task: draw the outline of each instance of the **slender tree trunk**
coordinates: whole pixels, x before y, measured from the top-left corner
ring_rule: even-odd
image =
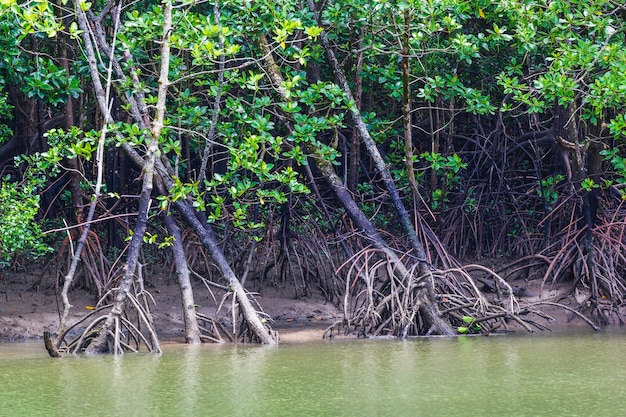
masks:
[[[350,191],[354,193],[357,189],[359,175],[360,153],[361,142],[359,130],[354,126],[352,133],[350,144],[350,148],[348,174],[348,180],[347,184]],[[355,81],[354,94],[355,106],[360,110],[362,106],[362,98],[363,78],[361,74],[363,66],[363,50],[362,52],[364,34],[362,30],[359,36],[357,46],[358,53],[355,68]]]
[[[362,140],[378,172],[381,176],[393,205],[399,218],[400,223],[406,234],[415,252],[415,256],[421,261],[420,272],[425,272],[428,266],[426,253],[423,246],[417,237],[415,230],[408,213],[402,202],[392,176],[388,167],[381,155],[375,142],[371,136],[362,118],[359,110],[355,105],[350,108],[353,123],[358,130]],[[354,102],[354,98],[351,89],[344,73],[341,68],[337,59],[334,53],[326,32],[322,32],[319,37],[326,53],[327,59],[332,68],[341,88],[349,101]],[[308,0],[309,7],[319,20],[314,1]]]
[[[330,184],[335,194],[350,217],[354,222],[365,234],[376,248],[384,252],[385,256],[390,260],[399,279],[403,280],[410,276],[411,272],[405,267],[403,263],[393,250],[391,249],[358,206],[335,172],[331,163],[318,157],[316,163]],[[418,307],[426,322],[433,328],[434,332],[448,336],[452,336],[456,334],[450,323],[442,318],[438,306],[434,300],[432,292],[432,286],[427,278],[427,273],[420,273],[421,279],[426,279],[421,289],[421,293],[418,298]]]
[[[204,247],[208,249],[211,256],[226,279],[229,283],[229,287],[238,301],[242,314],[254,333],[259,339],[260,343],[268,345],[276,345],[278,342],[277,337],[264,325],[247,295],[245,291],[225,257],[223,252],[219,246],[215,234],[210,225],[202,223],[198,218],[194,209],[183,201],[179,200],[175,205],[184,219],[194,230],[198,236]]]
[[[164,213],[163,218],[169,233],[174,239],[172,250],[174,261],[176,268],[178,283],[181,293],[183,308],[183,316],[185,327],[185,339],[187,344],[196,344],[201,343],[200,334],[196,313],[194,297],[190,277],[190,273],[182,243],[182,236],[181,231],[170,213]]]
[[[221,54],[219,58],[218,71],[218,82],[215,100],[213,107],[213,115],[211,120],[211,124],[202,157],[200,170],[198,176],[198,180],[203,188],[204,186],[204,181],[207,177],[206,173],[208,162],[212,153],[213,145],[221,104],[222,92],[224,81],[225,55]],[[215,0],[214,7],[214,24],[219,25],[220,16],[219,7],[219,1]],[[220,33],[218,41],[220,50],[224,48],[224,37]]]
[[[410,12],[407,8],[404,12],[404,31],[402,37],[402,80],[403,84],[402,107],[404,136],[405,154],[405,165],[407,172],[407,177],[412,190],[415,204],[421,199],[419,192],[417,181],[415,176],[413,159],[414,155],[412,129],[412,111],[411,100],[410,77],[410,68],[409,57],[410,51],[409,47],[410,31]]]
[[[82,202],[83,193],[80,187],[80,171],[77,158],[72,158],[65,161],[69,168],[69,187],[72,198],[72,203],[76,217],[76,223],[81,224],[84,219],[82,208],[83,200]],[[75,125],[74,112],[74,100],[70,95],[65,105],[64,118],[64,127],[67,132]],[[70,74],[67,40],[69,35],[63,34],[59,46],[60,62],[69,77]],[[69,25],[69,20],[65,19],[66,25]]]
[[[64,283],[61,294],[63,309],[57,331],[59,336],[64,332],[67,325],[67,321],[72,305],[70,304],[68,294],[75,277],[76,270],[82,254],[85,243],[89,234],[91,222],[94,216],[97,203],[100,197],[103,182],[104,156],[104,143],[107,132],[106,122],[102,128],[96,153],[97,178],[94,191],[88,213],[87,220],[80,237],[75,251],[72,256],[69,270],[64,279]],[[109,91],[111,75],[111,70],[110,66],[107,76],[107,87],[105,91],[100,82],[94,50],[89,37],[88,27],[86,19],[77,2],[76,5],[79,26],[83,32],[83,40],[85,44],[90,70],[97,83],[96,87],[97,97],[99,102],[103,103],[102,109],[108,110]],[[56,340],[57,345],[61,340]]]
[[[164,6],[163,38],[161,44],[161,64],[155,117],[152,123],[150,141],[148,146],[146,159],[143,165],[143,182],[139,202],[137,219],[129,247],[124,275],[116,292],[113,306],[98,335],[89,347],[86,353],[100,353],[110,351],[115,354],[122,353],[121,347],[118,343],[117,331],[135,276],[138,260],[147,226],[148,213],[151,203],[151,196],[155,171],[155,163],[159,145],[159,141],[166,109],[166,97],[169,83],[168,79],[170,55],[170,44],[172,4],[169,0]],[[160,349],[155,334],[151,331],[153,350],[159,353]],[[109,333],[114,334],[114,343],[110,346]],[[78,13],[84,15],[81,9]]]
[[[397,255],[389,246],[360,209],[349,191],[336,173],[332,164],[318,155],[319,154],[310,143],[308,151],[313,156],[319,169],[331,186],[335,194],[350,217],[377,249],[381,250],[394,266],[394,272],[401,281],[412,275]],[[437,333],[451,336],[456,333],[448,322],[442,319],[437,304],[430,297],[430,287],[427,283],[418,297],[419,308],[424,318]],[[259,35],[258,40],[263,56],[264,68],[275,87],[287,102],[289,98],[282,89],[283,79],[278,67],[274,60],[265,36]],[[419,272],[422,279],[426,277],[426,270]]]
[[[209,251],[224,275],[228,279],[235,294],[239,301],[244,317],[249,323],[252,330],[263,344],[277,344],[277,337],[271,333],[263,324],[256,311],[247,297],[246,293],[228,264],[211,228],[202,224],[196,216],[195,209],[185,202],[179,201],[177,205],[184,219],[194,230],[198,235],[203,237],[202,242]],[[154,136],[155,124],[150,122],[145,105],[141,97],[125,91],[120,91],[120,96],[125,98],[130,108],[131,116],[140,127],[145,128],[152,126],[151,130]],[[155,171],[149,173],[159,175],[158,179],[169,191],[174,183],[172,176],[174,172],[167,162],[157,158],[154,162]],[[96,17],[91,15],[94,30],[93,37],[104,52],[108,55],[112,48],[107,44],[102,27]],[[125,142],[121,147],[138,166],[143,166],[144,161],[134,148]],[[113,69],[117,77],[121,80],[126,80],[127,78],[119,62],[113,57],[112,62]],[[94,87],[96,91],[96,96],[100,109],[106,108],[105,103],[97,92],[103,90],[98,88],[100,80],[94,79]],[[135,84],[140,85],[136,75],[132,78]],[[148,173],[144,168],[144,180]],[[164,86],[161,82],[159,94]],[[161,73],[162,77],[164,68],[162,64]],[[163,33],[169,35],[169,29]],[[165,54],[161,53],[162,62]],[[168,7],[171,11],[171,6],[168,2]],[[169,51],[166,56],[169,58]],[[160,124],[162,128],[162,119]]]

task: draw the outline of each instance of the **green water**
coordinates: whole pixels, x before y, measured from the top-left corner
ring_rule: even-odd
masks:
[[[163,356],[137,355],[50,359],[40,344],[0,345],[0,416],[395,416],[626,416],[626,333],[585,333],[550,336],[483,337],[400,341],[382,340],[317,343],[266,348],[204,345],[199,347],[165,345]]]

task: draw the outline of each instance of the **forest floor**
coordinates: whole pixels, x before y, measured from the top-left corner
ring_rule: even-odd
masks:
[[[60,298],[52,277],[44,277],[39,286],[33,287],[40,279],[37,273],[10,273],[0,274],[0,342],[13,342],[41,338],[45,329],[54,333],[59,322]],[[306,297],[295,298],[293,290],[287,282],[276,286],[268,286],[255,295],[255,300],[272,320],[272,327],[280,333],[281,343],[292,343],[321,340],[325,329],[343,317],[342,309],[334,303],[326,301],[322,294],[314,292]],[[153,312],[157,329],[162,340],[184,342],[183,322],[180,292],[174,278],[169,273],[153,273],[147,281],[147,286],[155,301]],[[548,285],[542,288],[540,279],[513,283],[514,287],[524,286],[520,299],[528,301],[553,300],[568,292],[572,284]],[[552,317],[553,321],[537,318],[538,322],[551,328],[576,327],[588,326],[583,321],[562,308],[547,307],[542,310]],[[222,295],[216,292],[211,293],[200,283],[196,281],[194,291],[198,311],[213,318],[222,300]],[[96,302],[94,295],[81,288],[76,288],[70,293],[71,311],[69,324],[82,318]],[[580,301],[573,295],[559,301],[572,308],[578,308]],[[228,323],[230,307],[230,297],[220,310]],[[525,332],[520,328],[515,329],[519,332]]]

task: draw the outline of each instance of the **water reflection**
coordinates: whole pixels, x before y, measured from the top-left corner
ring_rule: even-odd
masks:
[[[555,337],[508,337],[441,339],[398,341],[355,341],[283,346],[277,348],[220,346],[164,346],[163,356],[141,355],[66,358],[58,360],[46,357],[40,346],[20,345],[24,355],[17,361],[15,351],[0,345],[0,416],[53,416],[60,415],[117,416],[297,416],[320,415],[390,416],[405,415],[428,416],[576,416],[621,416],[626,405],[622,392],[626,376],[626,353],[623,335],[578,334]]]
[[[266,376],[269,372],[268,365],[268,360],[276,351],[276,347],[265,347],[239,347],[229,350],[226,360],[228,385],[229,391],[225,393],[226,397],[230,399],[227,410],[228,415],[245,415],[247,410],[255,410],[255,404],[262,403],[267,396],[267,390],[265,386],[267,378]]]
[[[201,415],[200,410],[197,406],[200,402],[199,392],[201,385],[199,380],[200,376],[198,363],[200,363],[203,350],[201,345],[191,345],[186,347],[184,354],[182,355],[181,368],[181,375],[177,384],[178,389],[181,400],[178,405],[180,411],[185,415],[192,416]]]

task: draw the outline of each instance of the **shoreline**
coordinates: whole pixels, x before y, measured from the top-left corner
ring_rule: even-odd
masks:
[[[55,332],[59,321],[57,296],[53,288],[38,291],[32,290],[31,274],[5,274],[5,284],[0,287],[0,307],[0,344],[40,340],[43,347],[43,331]],[[255,301],[272,320],[271,327],[280,333],[281,343],[287,344],[329,340],[322,338],[325,330],[343,316],[343,309],[328,301],[320,294],[313,294],[306,297],[294,298],[289,288],[265,288],[254,294]],[[151,293],[155,300],[152,310],[158,336],[164,344],[173,340],[184,343],[184,326],[179,288],[170,277],[160,274],[153,278],[154,286]],[[537,323],[550,329],[544,332],[536,331],[535,334],[559,332],[563,329],[591,329],[589,325],[563,308],[547,306],[541,310],[554,320],[550,322],[543,318],[536,317]],[[83,289],[74,289],[69,296],[73,307],[69,320],[70,324],[84,317],[95,303],[94,296]],[[520,298],[531,303],[561,297],[569,287],[564,283],[560,288],[551,287],[541,291],[539,282],[524,282],[530,290],[529,296]],[[207,294],[199,284],[194,290],[198,311],[206,316],[215,317],[221,298],[220,294]],[[572,296],[562,301],[570,310],[585,307]],[[332,339],[358,339],[356,334],[338,334],[335,330]],[[515,330],[516,335],[522,333],[533,335],[520,327],[511,323],[508,327]],[[230,311],[225,307],[219,315],[229,322]],[[619,320],[611,316],[614,323],[601,329],[619,327]]]

